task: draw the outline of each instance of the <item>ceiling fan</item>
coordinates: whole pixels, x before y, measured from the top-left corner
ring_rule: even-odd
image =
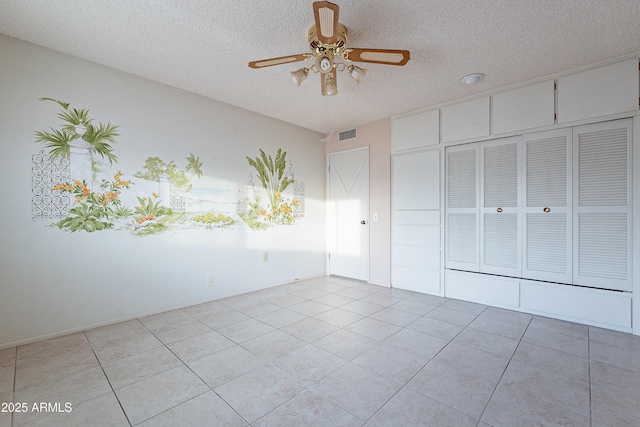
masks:
[[[332,96],[338,94],[336,80],[337,71],[346,70],[359,84],[367,70],[352,64],[348,65],[342,62],[335,62],[336,59],[341,59],[347,62],[359,62],[401,66],[405,65],[410,60],[410,52],[406,50],[372,49],[362,48],[346,48],[347,30],[345,26],[338,22],[339,12],[339,6],[327,1],[315,1],[313,5],[315,24],[308,29],[308,41],[312,53],[307,53],[273,58],[249,62],[249,68],[262,68],[271,66],[315,59],[315,63],[309,67],[305,67],[290,73],[298,87],[308,75],[310,71],[319,72],[321,77],[321,91],[323,96]]]

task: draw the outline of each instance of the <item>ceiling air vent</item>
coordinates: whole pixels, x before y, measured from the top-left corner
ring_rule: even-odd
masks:
[[[355,129],[346,130],[341,132],[339,132],[339,140],[340,142],[353,139],[356,139],[357,135],[357,128],[353,128]]]

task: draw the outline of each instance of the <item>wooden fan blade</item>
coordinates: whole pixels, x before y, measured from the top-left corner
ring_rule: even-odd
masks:
[[[330,72],[326,73],[320,73],[321,79],[321,92],[323,96],[333,96],[338,93],[337,88],[337,82],[336,78],[337,74],[335,67]]]
[[[371,49],[354,48],[352,49],[348,49],[346,55],[346,59],[350,61],[382,64],[402,66],[408,62],[410,58],[410,52],[407,50],[372,49]]]
[[[293,55],[274,58],[266,59],[265,60],[253,61],[248,64],[250,68],[261,68],[289,63],[303,61],[309,59],[313,55],[305,54],[300,54],[296,55]]]
[[[335,44],[338,40],[338,28],[339,6],[335,4],[325,1],[319,1],[313,3],[314,14],[317,37],[320,42],[324,44]]]

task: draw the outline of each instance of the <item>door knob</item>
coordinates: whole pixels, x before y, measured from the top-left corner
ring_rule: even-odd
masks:
[[[363,219],[360,223],[363,225],[367,224],[366,223],[365,219],[364,221]]]

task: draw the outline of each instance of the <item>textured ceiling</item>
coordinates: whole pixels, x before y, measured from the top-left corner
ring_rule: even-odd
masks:
[[[340,21],[349,30],[348,47],[406,49],[411,50],[411,59],[405,67],[364,64],[368,71],[360,86],[344,72],[338,74],[338,96],[321,97],[319,76],[313,74],[297,88],[288,73],[308,63],[281,65],[258,70],[247,67],[248,61],[308,52],[306,33],[313,20],[312,0],[293,0],[0,0],[0,33],[89,60],[324,133],[343,130],[364,123],[606,60],[640,52],[640,0],[335,0],[340,6]],[[483,72],[486,76],[479,84],[468,86],[460,83],[460,77],[473,72]]]

